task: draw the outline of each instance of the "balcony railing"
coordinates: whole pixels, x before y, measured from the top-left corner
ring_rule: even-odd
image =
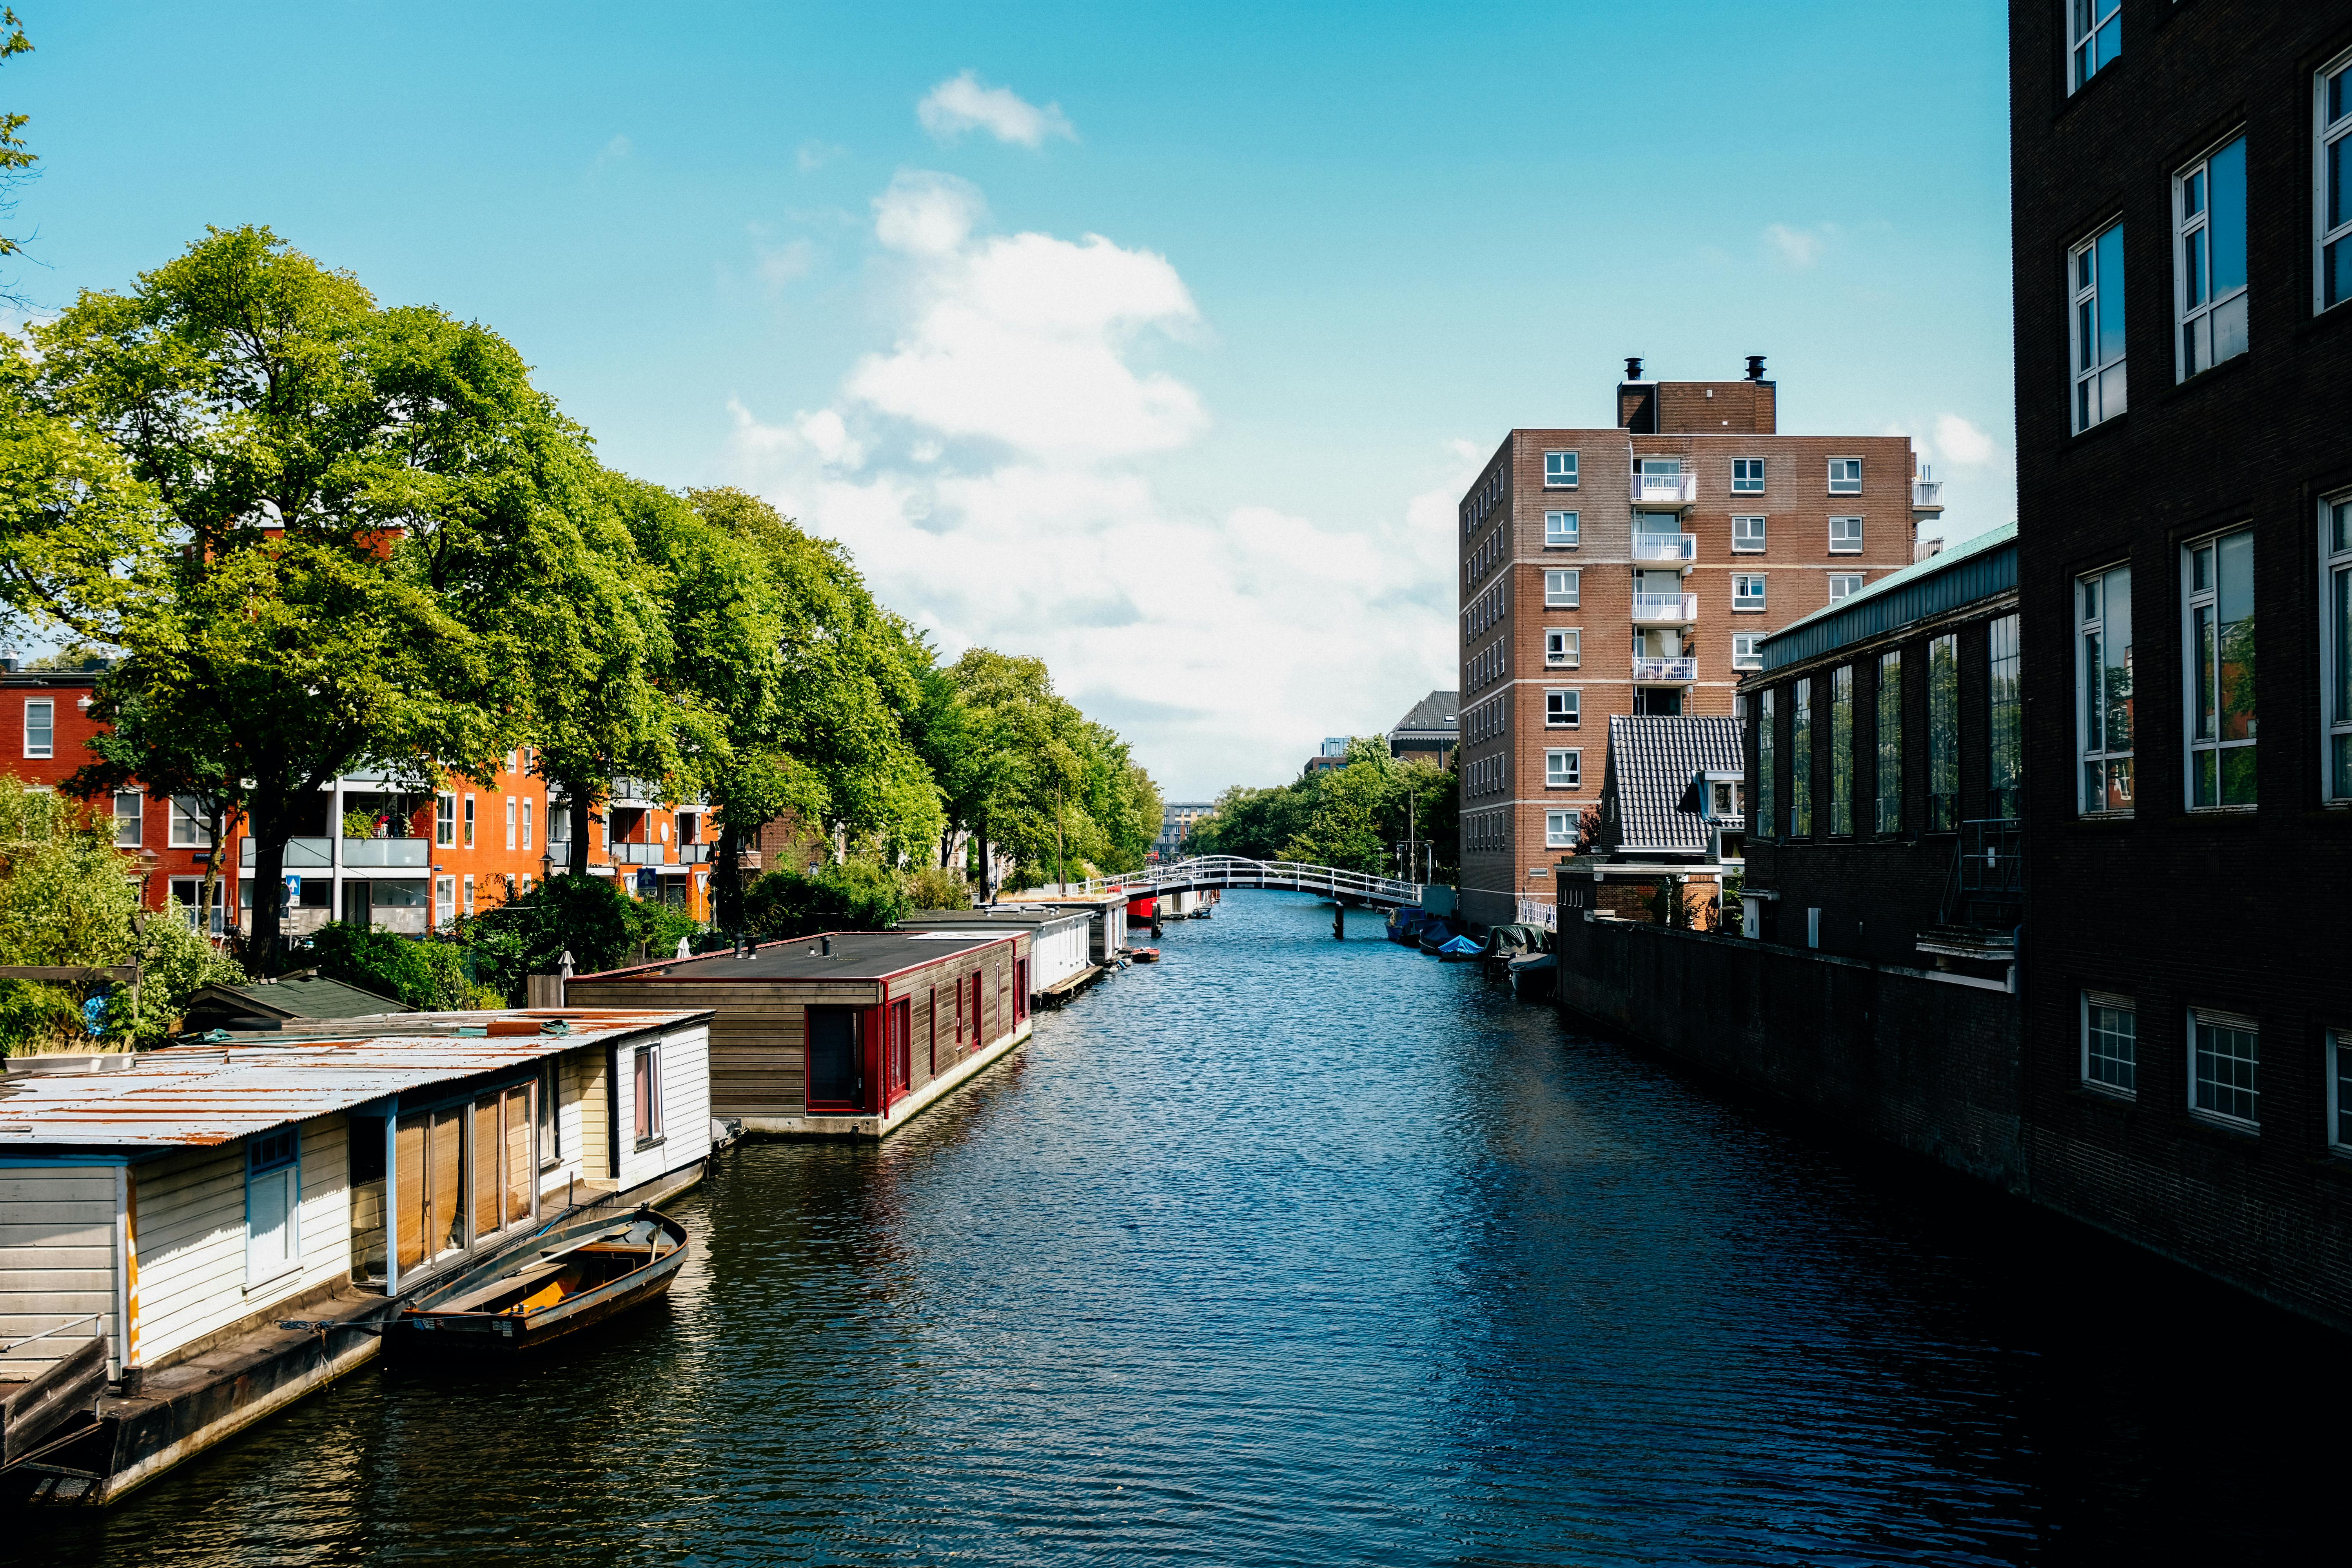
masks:
[[[1940,506],[1938,499],[1942,481],[1921,479],[1915,479],[1912,485],[1914,508],[1932,508]]]
[[[706,844],[683,844],[677,845],[677,856],[679,862],[685,864],[707,863],[712,857],[712,846]]]
[[[1637,684],[1689,684],[1696,680],[1696,659],[1691,657],[1675,658],[1635,657],[1633,660],[1632,679]]]
[[[346,837],[341,841],[341,862],[346,868],[421,868],[429,865],[431,844],[424,838],[383,839],[357,839]]]
[[[659,866],[665,863],[667,846],[657,843],[625,843],[611,845],[611,855],[614,864]]]
[[[1691,473],[1636,472],[1632,479],[1632,500],[1640,505],[1688,506],[1696,501],[1696,474]]]
[[[288,840],[284,848],[283,867],[289,870],[324,868],[331,865],[331,841],[324,837],[295,837]],[[240,841],[240,865],[248,869],[256,865],[256,844],[250,837]]]
[[[1684,625],[1696,622],[1697,595],[1694,594],[1635,594],[1633,602],[1633,618],[1636,623],[1652,624]]]
[[[1727,833],[1745,833],[1747,822],[1745,813],[1731,813],[1712,815],[1707,820],[1712,826]]]
[[[1695,535],[1685,533],[1637,533],[1633,540],[1633,559],[1638,562],[1695,562],[1697,542]]]

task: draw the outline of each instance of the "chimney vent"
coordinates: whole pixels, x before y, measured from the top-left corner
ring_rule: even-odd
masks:
[[[1643,359],[1639,356],[1628,356],[1625,361],[1625,379],[1629,382],[1637,382],[1643,380]]]
[[[1765,369],[1765,356],[1759,354],[1747,355],[1747,379],[1752,382],[1760,382],[1764,380]]]

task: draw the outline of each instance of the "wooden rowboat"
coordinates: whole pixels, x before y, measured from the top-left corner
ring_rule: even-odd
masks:
[[[656,1298],[667,1291],[688,1254],[688,1235],[677,1222],[646,1206],[623,1218],[605,1214],[549,1229],[522,1247],[432,1286],[407,1302],[397,1324],[435,1339],[410,1338],[417,1347],[518,1349],[547,1342]]]

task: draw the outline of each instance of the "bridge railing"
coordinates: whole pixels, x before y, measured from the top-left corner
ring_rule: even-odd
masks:
[[[1126,892],[1139,897],[1160,891],[1199,889],[1262,889],[1314,892],[1358,898],[1375,902],[1420,905],[1423,888],[1419,883],[1318,865],[1220,856],[1193,858],[1146,872],[1093,879],[1072,886],[1087,893]]]

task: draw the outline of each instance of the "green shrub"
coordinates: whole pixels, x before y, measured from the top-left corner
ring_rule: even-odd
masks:
[[[0,980],[0,1054],[16,1056],[64,1050],[79,1045],[89,1049],[90,1044],[79,1002],[69,991],[53,984],[14,979]]]
[[[494,988],[482,985],[470,972],[464,949],[453,942],[416,940],[388,931],[333,921],[312,935],[310,951],[320,971],[328,977],[394,999],[406,1006],[427,1011],[462,1011],[503,1005],[504,997]]]
[[[745,917],[752,934],[763,938],[794,937],[826,931],[875,931],[890,929],[909,911],[908,890],[894,872],[868,861],[824,866],[806,875],[790,870],[776,870],[760,878],[744,894]]]
[[[576,973],[586,973],[612,968],[626,961],[638,940],[647,940],[651,906],[641,905],[605,877],[562,875],[547,879],[497,908],[458,922],[457,937],[469,959],[475,981],[518,1004],[524,1000],[528,975],[559,973],[562,954],[572,952]],[[666,952],[675,951],[676,935],[672,935]]]
[[[955,870],[928,866],[915,872],[908,881],[908,894],[914,908],[925,910],[961,910],[971,906],[971,890],[969,882]]]

